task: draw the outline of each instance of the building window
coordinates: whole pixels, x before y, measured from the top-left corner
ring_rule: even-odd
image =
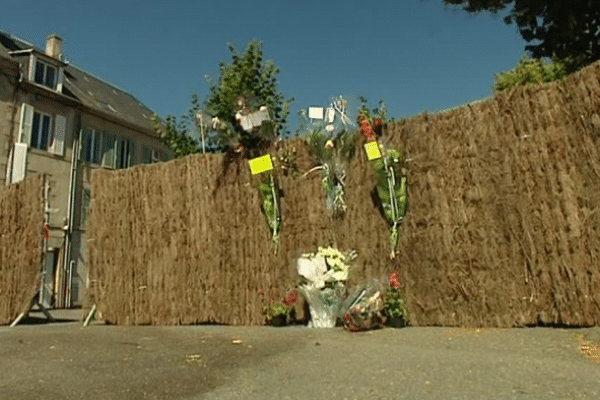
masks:
[[[126,168],[130,167],[134,165],[134,143],[129,140],[120,140],[118,144],[119,147],[117,153],[117,168]]]
[[[161,152],[158,151],[147,147],[143,147],[143,150],[142,161],[144,164],[148,164],[157,162],[164,159],[163,158]]]
[[[134,144],[132,141],[119,138],[116,135],[105,132],[102,138],[98,140],[103,143],[101,151],[98,156],[102,163],[103,167],[120,169],[129,167],[134,165]]]
[[[50,135],[51,118],[50,115],[44,114],[36,111],[33,115],[32,127],[31,134],[31,140],[30,144],[32,148],[35,148],[43,150],[48,150]]]
[[[98,131],[92,129],[84,130],[84,138],[83,142],[84,146],[84,158],[85,162],[93,164],[101,164],[102,146],[102,133]]]
[[[56,89],[56,78],[57,74],[56,67],[47,64],[37,60],[35,70],[34,82],[48,87],[52,89]]]

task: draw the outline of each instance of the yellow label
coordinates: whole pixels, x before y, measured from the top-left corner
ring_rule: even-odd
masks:
[[[365,144],[364,146],[367,156],[368,160],[372,160],[376,159],[381,158],[381,155],[380,150],[376,141],[372,141]]]
[[[266,155],[249,160],[250,169],[252,174],[255,175],[267,171],[272,170],[273,168],[272,160],[270,155]]]

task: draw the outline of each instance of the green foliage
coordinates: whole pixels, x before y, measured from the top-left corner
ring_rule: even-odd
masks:
[[[380,99],[378,107],[372,109],[370,112],[367,103],[368,105],[368,100],[363,95],[358,96],[361,105],[357,114],[357,122],[360,124],[361,115],[367,119],[371,124],[374,119],[378,118],[385,122],[388,122],[387,108],[383,99]],[[390,122],[394,122],[393,118]]]
[[[403,219],[406,212],[407,204],[407,198],[406,177],[400,163],[400,153],[395,149],[389,149],[382,157],[373,161],[373,165],[377,176],[377,188],[384,212],[390,224],[400,223]]]
[[[168,115],[164,123],[156,114],[152,114],[151,119],[154,129],[157,133],[163,142],[171,151],[176,159],[190,154],[197,153],[199,150],[197,141],[193,137],[189,135],[189,126],[186,115],[183,115],[178,124],[176,117],[172,115]]]
[[[385,298],[385,303],[384,312],[388,318],[396,318],[403,317],[408,318],[409,312],[407,305],[400,289],[395,289],[390,287],[386,289]]]
[[[283,132],[289,113],[290,103],[295,99],[291,98],[284,100],[284,95],[277,90],[276,76],[280,71],[271,59],[263,63],[263,44],[257,40],[252,40],[241,57],[233,45],[228,44],[232,59],[230,65],[222,60],[219,64],[220,75],[218,84],[211,77],[207,77],[210,93],[204,103],[206,112],[222,121],[228,128],[212,132],[210,139],[217,147],[223,149],[236,142],[240,142],[246,146],[251,147],[249,143],[244,143],[246,139],[233,129],[235,122],[235,100],[242,94],[248,101],[250,110],[257,109],[261,106],[267,106],[272,120],[272,126],[265,126],[265,131],[286,133]]]
[[[391,226],[389,239],[392,250],[391,257],[395,256],[395,248],[398,242],[398,227],[402,222],[407,210],[407,186],[406,171],[403,165],[404,161],[401,157],[399,150],[392,148],[383,153],[381,158],[376,159],[372,162],[376,173],[377,179],[376,185],[379,198],[386,218]]]
[[[258,189],[263,198],[262,207],[270,229],[272,233],[272,239],[276,246],[276,251],[277,251],[279,240],[279,233],[281,222],[279,189],[272,175],[273,174],[266,174],[258,184]]]
[[[494,15],[512,4],[512,9],[504,19],[505,24],[516,23],[523,39],[529,43],[534,42],[534,45],[526,45],[525,50],[529,52],[533,58],[539,59],[546,58],[551,59],[569,60],[565,63],[578,69],[600,59],[600,42],[596,33],[600,27],[600,2],[593,0],[574,1],[570,0],[516,0],[442,0],[445,5],[463,6],[463,10],[471,14],[476,14],[482,11],[488,11]]]
[[[508,89],[529,84],[539,84],[546,83],[561,79],[578,68],[578,61],[571,58],[560,61],[556,59],[551,63],[545,63],[538,59],[532,59],[524,55],[515,68],[506,72],[495,75],[495,84],[492,89],[495,93]]]
[[[334,135],[327,134],[324,130],[322,124],[314,127],[306,136],[307,143],[310,149],[314,160],[322,170],[322,186],[326,196],[327,207],[330,217],[334,218],[338,218],[342,216],[346,208],[343,198],[344,194],[344,180],[346,176],[346,170],[350,159],[353,155],[355,148],[355,139],[356,133],[345,129],[340,130]]]

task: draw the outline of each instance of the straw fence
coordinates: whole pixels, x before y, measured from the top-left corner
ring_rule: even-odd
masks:
[[[39,283],[42,255],[42,229],[44,221],[44,175],[34,175],[18,183],[5,187],[0,188],[0,325],[12,322],[18,315],[29,307],[33,292]]]
[[[246,164],[224,170],[221,155],[196,155],[162,164],[140,166],[124,171],[94,171],[89,227],[91,276],[88,304],[97,303],[106,320],[120,324],[185,324],[212,322],[253,326],[264,323],[257,291],[284,292],[296,285],[295,258],[302,253],[316,251],[318,246],[336,245],[339,249],[355,249],[358,255],[349,285],[373,278],[385,279],[390,271],[399,269],[412,313],[411,324],[479,327],[488,326],[503,327],[545,324],[592,326],[600,322],[600,242],[598,231],[600,224],[600,158],[597,152],[600,128],[600,64],[595,64],[558,82],[514,89],[487,101],[435,116],[423,115],[397,123],[389,128],[389,141],[406,151],[409,159],[409,209],[401,229],[397,257],[389,260],[388,226],[377,207],[374,170],[364,156],[359,138],[346,183],[346,215],[341,221],[331,222],[327,215],[318,171],[303,178],[276,174],[282,191],[281,249],[276,255],[271,251],[269,229],[260,210],[260,197]],[[314,166],[301,139],[283,144],[297,147],[300,169],[304,172]]]

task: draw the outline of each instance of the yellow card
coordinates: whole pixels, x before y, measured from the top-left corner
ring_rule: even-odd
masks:
[[[251,172],[254,175],[267,171],[272,170],[273,166],[271,156],[267,154],[267,155],[255,158],[249,161]]]
[[[372,160],[380,158],[381,156],[380,150],[376,141],[372,141],[365,144],[364,146],[367,156],[368,160]]]

